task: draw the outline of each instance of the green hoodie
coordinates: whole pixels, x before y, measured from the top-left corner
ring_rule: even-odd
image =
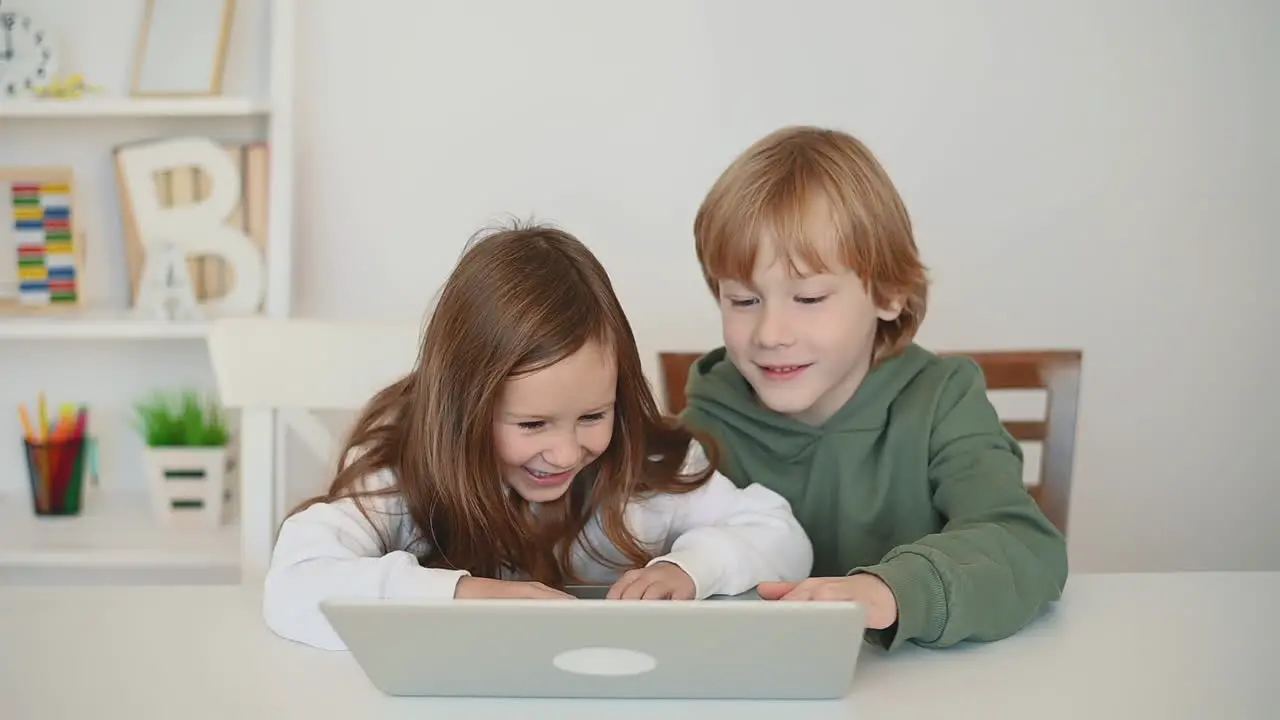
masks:
[[[814,578],[866,572],[877,575],[892,589],[898,604],[899,622],[884,631],[870,631],[867,638],[890,650],[909,640],[923,646],[944,647],[966,640],[995,640],[1014,634],[1060,596],[1068,573],[1065,539],[1040,510],[1022,483],[1023,456],[1017,442],[1005,431],[987,395],[982,372],[973,360],[939,357],[914,344],[871,370],[850,401],[821,427],[813,427],[766,409],[756,401],[753,390],[720,348],[702,357],[691,369],[683,418],[690,427],[711,436],[720,449],[720,470],[740,487],[757,482],[783,495],[810,536],[815,550]]]

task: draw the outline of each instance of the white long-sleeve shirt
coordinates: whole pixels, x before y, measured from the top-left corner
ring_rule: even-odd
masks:
[[[399,494],[361,498],[372,523],[351,498],[313,505],[287,519],[280,530],[266,579],[263,610],[267,626],[279,636],[323,649],[346,649],[317,606],[326,598],[453,598],[457,584],[467,571],[420,567],[417,557],[427,549]],[[717,594],[738,594],[767,581],[798,581],[808,576],[813,562],[812,545],[783,497],[759,484],[740,489],[717,471],[700,489],[682,494],[660,494],[632,501],[625,509],[625,521],[636,539],[659,554],[653,561],[677,564],[693,579],[698,600]],[[597,562],[583,547],[588,539],[607,559],[621,561],[624,557],[605,537],[596,518],[591,520],[572,552],[571,563],[578,576],[590,584],[610,584],[620,576],[618,569]],[[370,489],[395,485],[394,475],[386,469],[364,479],[363,487]],[[701,445],[694,441],[685,463],[686,471],[707,465]],[[391,539],[391,552],[382,553],[382,537]]]

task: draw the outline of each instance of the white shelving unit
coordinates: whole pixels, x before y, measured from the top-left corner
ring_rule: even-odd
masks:
[[[239,419],[239,514],[218,530],[171,529],[150,516],[142,478],[112,478],[105,469],[100,486],[91,489],[82,516],[35,518],[24,478],[0,478],[0,583],[49,582],[73,584],[96,583],[234,582],[261,574],[275,523],[276,479],[284,468],[276,449],[284,433],[272,411],[246,411]],[[199,98],[132,98],[121,89],[76,100],[0,100],[0,165],[43,164],[31,138],[59,146],[67,165],[69,148],[95,158],[109,158],[111,142],[179,134],[244,134],[269,141],[267,289],[262,315],[285,318],[290,314],[293,213],[293,79],[296,0],[238,0],[230,53],[237,52],[236,33],[245,33],[251,43],[265,42],[266,90],[239,94],[230,82],[226,96]],[[0,315],[0,396],[25,398],[32,380],[12,374],[14,366],[42,369],[41,363],[70,346],[77,355],[64,363],[78,368],[67,393],[104,391],[118,379],[99,367],[129,370],[139,388],[154,376],[196,378],[212,387],[204,344],[211,322],[161,322],[135,318],[120,301],[99,303],[87,297],[83,312],[40,315]],[[27,6],[33,14],[50,13],[65,36],[98,36],[94,21],[129,13],[114,2],[110,11],[94,0],[44,0]],[[77,172],[77,194],[113,195],[113,172]],[[5,406],[4,440],[16,446],[19,428],[15,409]],[[122,41],[94,67],[109,67],[133,46]],[[261,67],[238,67],[240,77],[260,83]],[[25,473],[22,468],[5,461],[0,473]],[[135,358],[149,361],[148,369],[134,368]],[[50,396],[62,396],[57,387],[49,386]],[[228,57],[229,74],[237,59]],[[100,454],[108,453],[99,437]]]
[[[270,114],[270,105],[267,101],[250,98],[226,97],[173,99],[90,97],[72,101],[49,99],[18,100],[0,103],[0,120],[13,118],[44,119],[78,118],[83,119],[114,118],[197,118],[266,116]]]
[[[0,505],[0,585],[50,582],[80,584],[95,582],[143,582],[148,584],[237,582],[240,577],[240,545],[237,525],[229,525],[215,531],[197,532],[171,530],[153,522],[145,493],[116,493],[90,499],[82,516],[62,518],[35,518],[25,498],[4,498]]]
[[[136,319],[123,312],[91,311],[66,316],[5,318],[0,321],[0,341],[37,340],[135,340],[200,339],[207,336],[210,323],[205,321],[170,322]]]

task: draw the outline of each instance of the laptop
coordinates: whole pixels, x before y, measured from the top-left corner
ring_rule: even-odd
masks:
[[[628,601],[604,599],[608,586],[573,586],[566,589],[578,600],[352,600],[330,599],[319,607],[371,682],[384,693],[397,696],[716,699],[835,699],[849,694],[867,620],[865,606],[852,602],[774,602],[761,600],[753,590],[738,596],[718,596],[702,601]]]

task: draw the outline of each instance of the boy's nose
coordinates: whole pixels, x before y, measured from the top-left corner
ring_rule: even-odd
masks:
[[[762,313],[759,323],[756,328],[755,337],[757,344],[763,347],[770,348],[790,345],[793,340],[793,335],[787,319],[782,312],[766,310]]]

